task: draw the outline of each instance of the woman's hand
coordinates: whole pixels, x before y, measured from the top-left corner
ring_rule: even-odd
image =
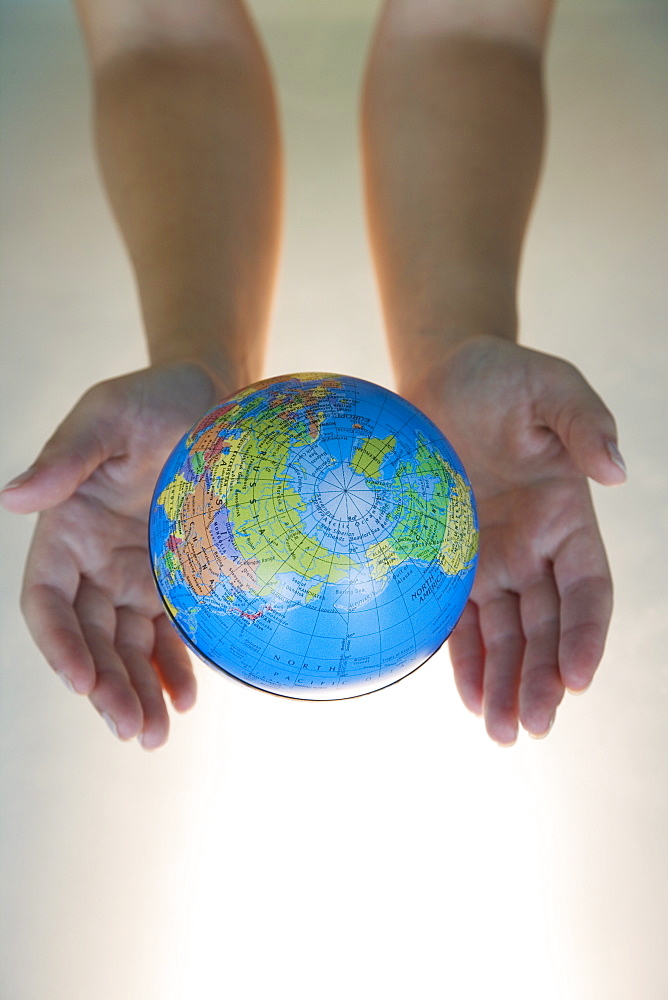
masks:
[[[48,662],[72,690],[87,696],[115,733],[123,740],[138,736],[145,749],[157,748],[165,742],[170,724],[162,691],[167,691],[175,708],[184,712],[195,703],[196,685],[189,656],[163,612],[154,582],[148,554],[147,522],[153,489],[164,461],[177,441],[208,408],[237,385],[226,385],[195,363],[170,363],[97,384],[87,391],[45,446],[32,467],[2,491],[3,506],[16,513],[40,512],[26,565],[21,604],[30,631]]]
[[[449,643],[457,688],[468,709],[484,715],[489,736],[502,745],[516,740],[518,720],[531,735],[540,736],[548,733],[565,689],[581,692],[588,686],[601,659],[612,609],[612,582],[587,483],[587,476],[605,485],[621,484],[627,477],[616,445],[617,435],[613,417],[576,368],[562,360],[493,336],[481,336],[461,344],[419,384],[400,386],[400,390],[440,426],[461,457],[472,482],[480,520],[480,559],[471,597]]]

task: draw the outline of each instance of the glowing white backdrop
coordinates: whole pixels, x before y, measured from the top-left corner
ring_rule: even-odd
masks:
[[[364,699],[325,705],[293,702],[242,689],[201,666],[199,706],[175,722],[168,747],[153,755],[114,741],[90,707],[67,692],[45,667],[28,637],[17,608],[19,577],[33,522],[2,515],[2,773],[0,779],[3,869],[0,995],[8,1000],[189,1000],[193,998],[327,1000],[480,999],[663,1000],[668,993],[666,949],[668,800],[665,543],[667,526],[665,277],[667,28],[661,3],[604,4],[569,1],[557,13],[548,65],[551,129],[543,183],[526,250],[522,292],[523,340],[577,363],[616,412],[630,479],[623,491],[594,491],[616,581],[616,612],[603,668],[589,694],[565,701],[550,739],[498,750],[457,701],[445,650],[401,684]],[[78,395],[94,381],[143,364],[140,326],[129,267],[104,200],[90,148],[85,58],[69,7],[5,4],[2,61],[3,305],[3,447],[0,468],[6,479],[24,467]],[[255,11],[277,76],[288,164],[287,227],[268,372],[337,369],[391,385],[363,222],[357,144],[357,87],[376,4],[368,0],[332,5],[255,0]]]

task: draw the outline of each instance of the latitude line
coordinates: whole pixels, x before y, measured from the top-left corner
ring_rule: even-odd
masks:
[[[282,628],[297,635],[306,637],[308,634],[292,627],[286,624],[285,619],[278,622],[270,638],[262,651],[254,669],[256,669],[261,657],[266,653],[266,649],[273,640],[279,628]],[[310,641],[314,638],[318,619],[322,611],[321,605],[316,612],[316,620],[309,639],[304,656],[310,647]],[[325,661],[330,661],[335,663],[339,661],[339,657],[326,657],[319,654],[318,658]],[[297,654],[293,650],[285,648],[281,646],[277,646],[282,652],[286,652],[290,655],[299,655],[301,658],[301,653]],[[335,607],[332,611],[342,618],[341,613]],[[300,675],[303,668],[303,663],[297,671],[296,676]],[[327,636],[319,636],[319,638],[331,641],[331,637]],[[330,574],[334,559],[334,555],[330,561]],[[292,687],[297,686],[295,677]]]
[[[411,630],[413,634],[413,643],[414,651],[417,652],[417,640],[410,613],[403,597],[403,591],[399,588],[399,594],[403,601],[406,613],[410,620]],[[379,630],[379,634],[381,634],[380,626],[379,609],[378,602],[374,594],[374,603],[378,616]],[[402,645],[403,641],[398,643],[391,647],[392,648]],[[373,530],[370,528],[371,533],[377,538],[378,537]],[[390,603],[395,603],[399,598],[394,598]],[[433,564],[433,560],[428,565],[430,568]],[[402,561],[406,561],[411,557],[407,557]],[[380,538],[381,543],[387,536],[384,538]]]
[[[377,596],[374,591],[372,599],[377,622],[378,648],[378,677],[382,676],[383,666],[383,654],[382,631],[379,612]]]
[[[307,633],[301,633],[301,630],[292,629],[285,624],[284,618],[278,620],[270,636],[265,645],[259,654],[249,676],[253,676],[266,653],[267,649],[273,642],[275,636],[279,629],[282,627],[299,634],[307,635]],[[292,651],[279,647],[281,651],[290,653]],[[307,571],[313,563],[315,556],[314,556],[308,566]],[[295,679],[300,674],[301,666],[295,675]],[[320,610],[316,611],[316,623]],[[330,571],[333,564],[333,558],[330,564]],[[313,635],[313,631],[311,632],[311,639]],[[295,686],[295,682],[293,682],[293,687]],[[267,668],[270,664],[266,664]]]

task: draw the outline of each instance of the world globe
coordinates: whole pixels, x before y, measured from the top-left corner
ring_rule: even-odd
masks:
[[[225,399],[202,418],[177,444],[160,474],[152,500],[149,523],[149,547],[154,575],[165,609],[187,645],[205,662],[246,684],[278,695],[311,700],[343,699],[375,691],[401,679],[424,663],[447,639],[463,611],[472,586],[477,561],[478,525],[472,489],[460,460],[440,430],[412,404],[381,386],[350,376],[304,372],[258,382]]]

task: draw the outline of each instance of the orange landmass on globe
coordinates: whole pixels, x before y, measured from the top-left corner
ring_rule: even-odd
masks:
[[[176,550],[185,580],[192,591],[199,596],[206,596],[212,592],[219,580],[221,574],[228,576],[234,586],[241,590],[250,591],[256,588],[258,583],[256,572],[260,560],[252,559],[236,562],[218,550],[212,538],[210,527],[216,515],[223,505],[223,499],[207,489],[206,484],[203,480],[196,484],[183,502],[180,513],[183,541]]]

